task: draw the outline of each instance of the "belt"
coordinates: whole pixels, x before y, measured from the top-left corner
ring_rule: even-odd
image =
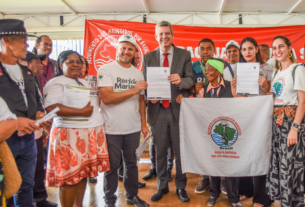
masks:
[[[282,126],[285,113],[287,117],[290,118],[294,118],[295,116],[296,111],[297,107],[295,106],[286,106],[284,107],[275,107],[273,111],[273,114],[276,116],[278,116],[276,121],[276,125],[281,126]]]

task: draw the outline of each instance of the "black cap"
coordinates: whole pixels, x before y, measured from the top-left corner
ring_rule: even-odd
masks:
[[[16,19],[1,19],[0,22],[0,36],[17,35],[26,35],[30,37],[36,37],[35,35],[31,35],[27,34],[27,32],[24,26],[24,22],[20,20]]]
[[[42,61],[44,61],[46,58],[46,54],[38,55],[34,53],[27,51],[27,53],[26,58],[22,59],[24,61],[29,61],[29,60],[38,58]]]

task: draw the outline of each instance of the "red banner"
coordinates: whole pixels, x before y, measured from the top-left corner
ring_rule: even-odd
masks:
[[[225,50],[225,46],[228,41],[233,40],[237,41],[240,44],[243,38],[248,37],[252,37],[260,44],[267,44],[270,48],[271,46],[273,38],[279,35],[283,35],[289,38],[292,44],[294,54],[299,62],[304,62],[305,30],[305,26],[266,27],[258,28],[228,28],[206,27],[197,27],[173,25],[174,35],[173,45],[183,48],[191,52],[192,60],[193,61],[199,60],[198,47],[199,41],[204,38],[209,38],[213,40],[215,44],[215,57],[226,59]],[[144,55],[158,47],[158,44],[155,38],[155,24],[147,23],[128,22],[120,21],[92,20],[86,20],[85,24],[84,47],[84,55],[87,59],[89,63],[90,71],[89,73],[95,75],[100,66],[111,62],[116,59],[116,47],[118,38],[124,34],[132,35],[137,41],[141,59],[142,59]]]

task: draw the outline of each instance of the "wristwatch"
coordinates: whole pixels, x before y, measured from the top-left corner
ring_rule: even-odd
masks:
[[[299,125],[295,123],[294,123],[291,125],[299,130],[300,129],[300,125]]]

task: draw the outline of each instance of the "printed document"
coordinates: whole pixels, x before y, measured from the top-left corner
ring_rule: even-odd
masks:
[[[258,95],[259,93],[259,86],[258,82],[259,76],[259,63],[237,63],[237,89],[236,93],[242,95]]]
[[[170,100],[171,98],[171,84],[169,80],[168,81],[168,77],[170,74],[170,68],[168,67],[147,67],[147,81],[148,85],[147,92],[147,100]]]
[[[70,107],[77,108],[79,109],[83,108],[87,105],[90,100],[90,88],[86,87],[76,86],[65,86],[64,88],[64,92],[63,105]]]

